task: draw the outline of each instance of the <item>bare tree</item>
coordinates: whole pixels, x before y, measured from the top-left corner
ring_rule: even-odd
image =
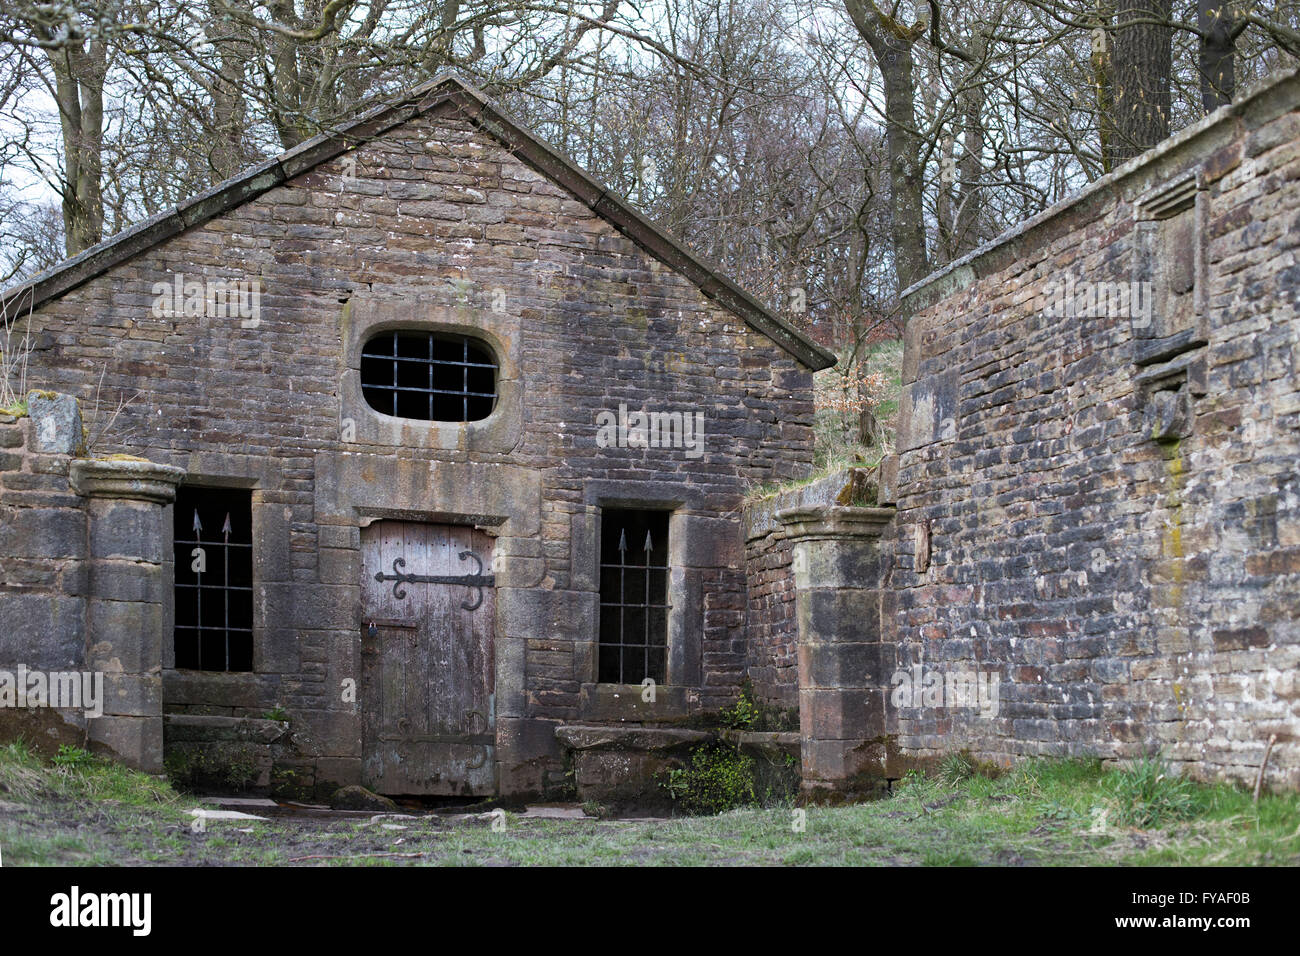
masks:
[[[930,270],[924,227],[922,193],[925,172],[921,160],[921,140],[918,132],[915,105],[914,47],[925,34],[929,25],[924,19],[907,24],[896,10],[887,14],[872,0],[845,0],[845,8],[858,32],[871,48],[882,79],[884,102],[885,135],[889,166],[892,247],[897,286],[900,291],[924,277]]]

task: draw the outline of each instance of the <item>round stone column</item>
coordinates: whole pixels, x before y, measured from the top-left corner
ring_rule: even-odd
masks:
[[[88,737],[93,749],[107,751],[134,768],[157,774],[163,771],[162,653],[170,623],[172,598],[168,571],[172,541],[168,508],[185,473],[183,469],[132,458],[73,459],[68,472],[73,489],[86,499],[89,561],[85,666],[97,684],[102,679],[102,714],[88,720]]]

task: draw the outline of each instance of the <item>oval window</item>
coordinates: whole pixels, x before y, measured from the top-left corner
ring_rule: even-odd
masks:
[[[485,419],[495,408],[498,364],[486,343],[465,335],[397,330],[380,333],[367,341],[361,355],[360,374],[363,396],[368,404],[377,411],[400,418],[446,422],[464,422]]]

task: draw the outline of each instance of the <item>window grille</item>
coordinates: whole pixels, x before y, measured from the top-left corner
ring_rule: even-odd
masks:
[[[604,683],[639,684],[646,678],[665,684],[667,671],[667,622],[670,605],[668,598],[668,512],[606,508],[601,519],[599,680]]]
[[[253,611],[251,491],[180,486],[174,508],[175,602],[175,667],[213,671],[252,671],[253,662]]]
[[[497,397],[497,362],[485,344],[468,336],[395,330],[381,333],[367,341],[361,356],[360,373],[363,396],[373,409],[395,417],[428,421],[465,422],[484,419],[493,412]]]

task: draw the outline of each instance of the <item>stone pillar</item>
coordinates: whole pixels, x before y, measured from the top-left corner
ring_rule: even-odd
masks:
[[[166,566],[172,539],[167,507],[185,470],[138,459],[104,459],[75,459],[70,466],[71,487],[86,500],[89,564],[85,664],[87,671],[103,674],[103,714],[88,721],[88,738],[93,748],[109,751],[131,767],[156,774],[163,770],[162,653],[170,622],[171,596]]]
[[[896,661],[896,647],[883,624],[882,603],[893,555],[888,533],[895,509],[833,506],[787,508],[776,513],[792,549],[798,629],[799,701],[803,791],[812,800],[875,795],[887,787],[886,705]]]

